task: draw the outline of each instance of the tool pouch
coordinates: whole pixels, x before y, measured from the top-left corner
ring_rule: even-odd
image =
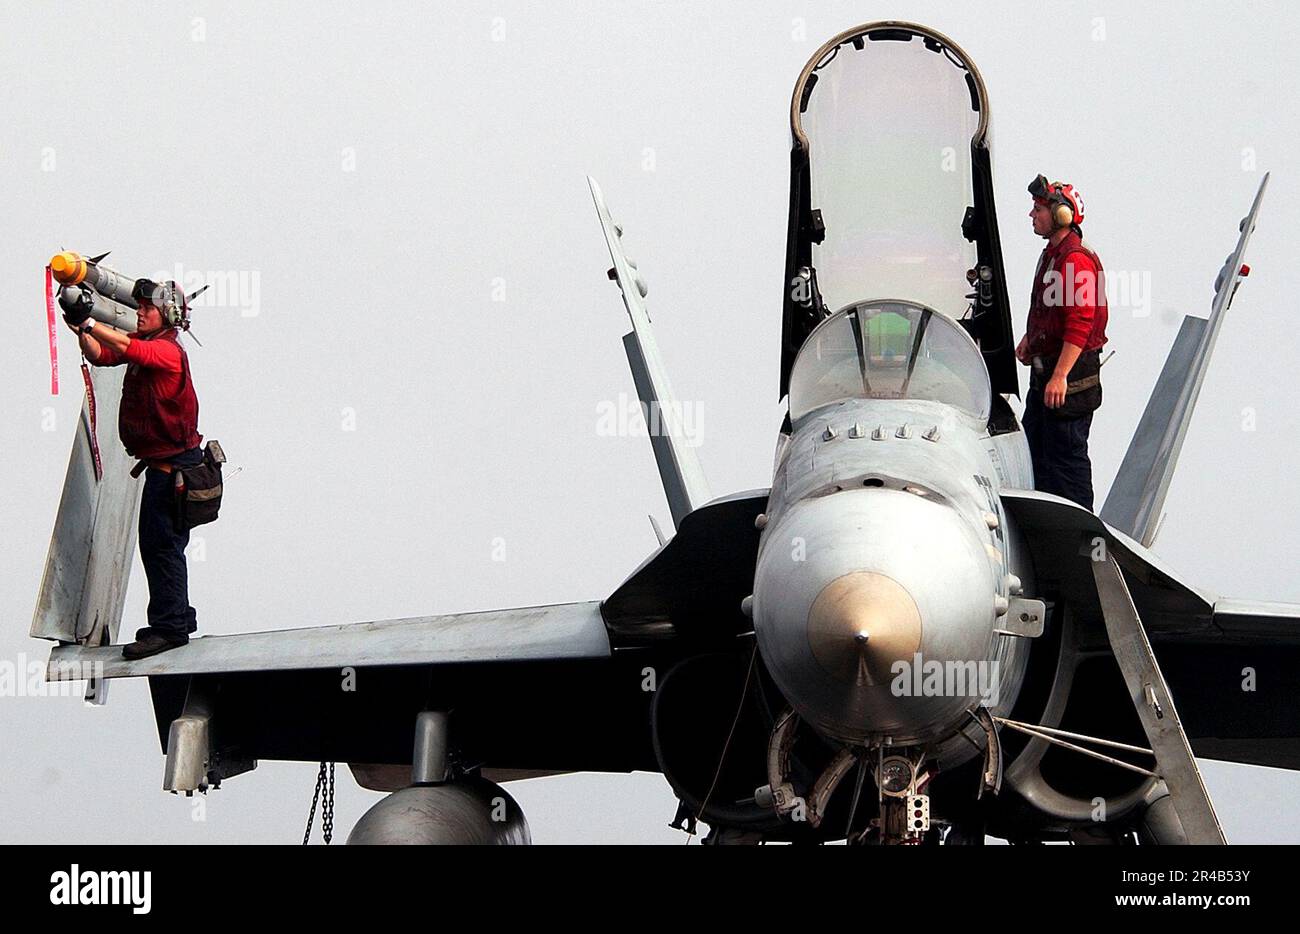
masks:
[[[176,498],[176,525],[178,530],[186,531],[200,525],[212,522],[217,518],[223,496],[222,466],[226,459],[218,441],[209,441],[204,450],[204,461],[196,467],[178,468],[174,470]]]
[[[1054,417],[1066,419],[1081,417],[1095,411],[1102,403],[1102,388],[1100,380],[1100,349],[1082,352],[1067,377],[1067,389],[1064,403],[1058,408],[1044,408],[1046,413]],[[1043,373],[1050,374],[1054,372],[1058,357],[1054,356],[1043,360]],[[1045,379],[1040,383],[1031,386],[1031,391],[1042,393],[1046,383]]]

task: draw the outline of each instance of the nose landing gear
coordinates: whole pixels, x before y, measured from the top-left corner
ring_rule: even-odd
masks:
[[[756,802],[775,811],[785,821],[806,821],[812,828],[822,828],[829,812],[832,796],[856,765],[857,775],[842,837],[851,844],[912,845],[937,841],[937,826],[932,827],[929,796],[924,791],[935,771],[925,767],[925,750],[915,747],[892,747],[887,739],[875,746],[843,746],[833,755],[807,791],[802,793],[791,776],[791,751],[801,720],[789,709],[776,722],[768,746],[768,783],[754,793]],[[875,815],[864,821],[859,821],[866,775],[871,774],[877,789]],[[826,832],[825,839],[839,839],[837,834]]]

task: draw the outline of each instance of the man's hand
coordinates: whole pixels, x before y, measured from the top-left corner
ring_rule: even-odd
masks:
[[[66,323],[75,330],[79,328],[91,315],[90,303],[82,301],[80,301],[71,308],[64,311],[63,318]]]
[[[1054,371],[1044,390],[1044,405],[1048,408],[1057,408],[1063,405],[1067,392],[1067,380],[1068,376],[1082,352],[1082,347],[1069,341],[1064,341]]]
[[[1020,341],[1016,347],[1015,354],[1018,360],[1025,365],[1029,365],[1031,361],[1028,355],[1028,333]]]
[[[1044,406],[1052,409],[1060,407],[1064,402],[1067,390],[1067,381],[1064,375],[1053,375],[1046,385],[1044,392]]]

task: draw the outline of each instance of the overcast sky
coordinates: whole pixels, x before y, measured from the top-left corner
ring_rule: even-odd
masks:
[[[914,19],[951,36],[979,65],[991,98],[997,203],[1018,331],[1040,242],[1029,229],[1026,183],[1039,172],[1075,183],[1087,200],[1086,235],[1107,266],[1151,290],[1112,310],[1105,403],[1091,429],[1097,501],[1101,504],[1184,312],[1207,314],[1214,280],[1264,170],[1274,173],[1248,260],[1253,269],[1229,314],[1186,442],[1156,551],[1191,582],[1223,595],[1300,602],[1293,456],[1300,427],[1291,212],[1300,199],[1294,4],[1131,4],[677,3],[302,4],[278,14],[257,3],[4,5],[0,17],[0,78],[8,91],[0,127],[1,307],[8,310],[0,478],[3,495],[0,658],[17,665],[49,654],[27,634],[81,399],[74,337],[60,329],[63,393],[50,397],[41,269],[59,248],[102,253],[127,275],[218,275],[241,286],[197,311],[190,353],[204,436],[221,439],[234,469],[220,523],[202,529],[189,573],[202,633],[213,634],[603,598],[655,547],[647,512],[670,524],[647,441],[597,434],[598,405],[635,394],[619,339],[628,326],[583,176],[596,176],[650,287],[649,305],[677,395],[702,412],[700,457],[715,495],[768,485],[777,425],[780,310],[788,189],[790,88],[807,57],[830,35],[869,19]],[[160,792],[163,764],[144,680],[114,682],[107,707],[85,709],[77,698],[0,697],[0,840],[11,842],[292,842],[301,835],[317,766],[267,761],[198,804]],[[565,777],[512,784],[538,841],[672,842],[673,795],[659,775]],[[1207,782],[1231,842],[1300,841],[1300,774],[1203,762]],[[342,836],[375,800],[340,767],[336,822]],[[143,624],[147,591],[137,557],[122,630]]]

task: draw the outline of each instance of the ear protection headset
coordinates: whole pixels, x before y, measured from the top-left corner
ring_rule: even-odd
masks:
[[[188,330],[190,322],[188,302],[184,292],[176,282],[172,281],[158,283],[148,279],[137,279],[132,290],[132,299],[148,301],[159,309],[162,317],[168,327]]]
[[[1078,192],[1070,185],[1059,182],[1050,182],[1041,174],[1027,187],[1031,196],[1047,203],[1049,207],[1054,226],[1058,228],[1080,225],[1084,220],[1083,202]]]
[[[1071,222],[1073,218],[1073,211],[1070,206],[1063,204],[1057,204],[1052,207],[1052,216],[1055,226],[1059,228],[1068,226]]]

